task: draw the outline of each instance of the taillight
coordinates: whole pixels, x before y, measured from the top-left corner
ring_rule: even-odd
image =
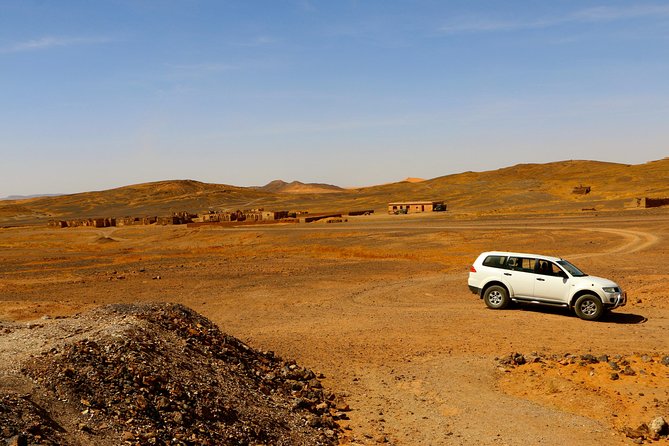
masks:
[[[473,265],[471,266],[469,271],[473,273],[476,273],[477,272],[474,266]]]

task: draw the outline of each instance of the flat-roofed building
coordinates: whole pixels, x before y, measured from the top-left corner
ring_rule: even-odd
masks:
[[[408,201],[404,202],[394,202],[388,204],[388,214],[405,214],[412,213],[433,212],[446,211],[448,206],[442,201]]]

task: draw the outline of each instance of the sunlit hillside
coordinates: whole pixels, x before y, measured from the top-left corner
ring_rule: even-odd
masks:
[[[472,214],[541,212],[570,213],[594,208],[599,211],[622,210],[636,198],[647,197],[669,197],[669,158],[638,165],[630,165],[592,161],[566,161],[543,164],[523,164],[485,172],[468,172],[440,177],[420,182],[405,181],[377,186],[352,189],[340,189],[335,186],[276,182],[262,188],[251,188],[184,180],[163,181],[127,186],[109,190],[50,197],[0,202],[0,222],[4,225],[41,222],[53,218],[74,218],[79,217],[164,215],[184,210],[196,213],[209,209],[230,210],[256,208],[279,210],[306,210],[313,212],[371,209],[385,211],[387,202],[413,200],[445,200],[451,212]],[[572,193],[573,188],[580,185],[592,187],[591,193],[582,196]]]

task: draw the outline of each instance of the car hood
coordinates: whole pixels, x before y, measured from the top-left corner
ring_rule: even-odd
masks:
[[[605,278],[594,276],[586,276],[577,278],[580,281],[584,283],[588,283],[595,287],[601,287],[599,288],[608,287],[620,287],[617,283]]]

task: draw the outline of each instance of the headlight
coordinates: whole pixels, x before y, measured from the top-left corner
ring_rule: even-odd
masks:
[[[603,291],[607,293],[614,293],[619,292],[617,287],[603,287]]]

